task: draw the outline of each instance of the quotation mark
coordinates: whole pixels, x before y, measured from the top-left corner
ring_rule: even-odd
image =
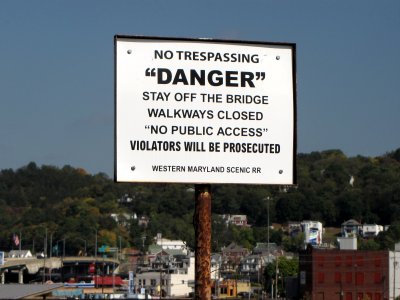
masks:
[[[259,79],[264,80],[265,78],[265,72],[256,72],[256,80],[261,80]]]
[[[155,77],[156,76],[156,72],[154,67],[153,69],[147,68],[145,72],[145,76],[151,77]]]

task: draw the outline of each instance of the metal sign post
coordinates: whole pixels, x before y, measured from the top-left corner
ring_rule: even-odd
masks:
[[[193,220],[195,232],[195,299],[211,299],[211,272],[210,274],[211,266],[211,190],[210,185],[204,184],[195,185],[195,211]]]
[[[178,183],[195,183],[195,209],[193,221],[195,232],[195,299],[211,299],[211,201],[210,184],[257,184],[290,185],[296,183],[296,45],[291,43],[150,37],[141,37],[116,35],[114,39],[115,45],[115,154],[114,175],[116,182]]]

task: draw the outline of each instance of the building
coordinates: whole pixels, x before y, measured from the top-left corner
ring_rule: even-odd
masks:
[[[171,240],[164,238],[162,238],[161,234],[158,234],[156,238],[155,237],[156,245],[160,246],[163,250],[177,250],[181,251],[187,255],[191,252],[190,251],[188,247],[184,241],[178,240]]]
[[[236,226],[243,227],[250,227],[247,220],[247,215],[233,215],[226,214],[222,215],[222,217],[225,221],[227,225],[231,224]]]
[[[308,247],[306,250],[301,252],[299,257],[300,289],[301,297],[309,299],[316,299],[361,300],[368,299],[373,300],[396,299],[400,294],[400,269],[398,265],[400,261],[400,253],[383,250],[379,251],[342,250],[334,249],[319,249]]]
[[[302,221],[301,224],[302,231],[304,232],[305,238],[305,244],[317,245],[321,245],[322,244],[322,240],[323,230],[322,223],[317,221]]]
[[[8,258],[31,258],[33,257],[31,251],[29,250],[12,250],[8,252]]]
[[[289,236],[293,238],[295,237],[302,232],[301,222],[288,222],[288,232]]]
[[[136,274],[134,281],[134,287],[135,291],[140,291],[145,288],[147,294],[154,295],[160,295],[163,297],[188,297],[191,292],[193,292],[195,273],[195,260],[194,256],[184,256],[176,257],[174,256],[164,257],[159,256],[153,264],[151,270]]]
[[[272,253],[274,255],[281,252],[283,250],[275,243],[256,243],[256,245],[253,249],[252,253],[255,254],[266,256],[267,256]]]
[[[138,225],[143,227],[147,228],[148,225],[150,221],[150,218],[147,216],[144,215],[142,216],[138,219]]]
[[[121,259],[121,263],[119,269],[120,273],[126,273],[126,275],[129,271],[133,271],[136,272],[137,267],[138,268],[139,264],[143,264],[143,260],[144,258],[141,251],[139,249],[133,248],[123,248],[121,251],[121,256],[120,254]]]
[[[232,242],[232,243],[225,247],[221,249],[223,260],[223,262],[226,262],[234,266],[238,266],[240,262],[242,259],[250,254],[250,251],[246,248],[237,244]]]
[[[211,266],[211,278],[215,280],[216,281],[218,281],[220,278],[221,277],[220,270],[222,263],[222,258],[221,254],[217,253],[213,253],[211,256],[211,262],[210,260]]]
[[[381,232],[384,230],[382,225],[372,224],[363,224],[361,230],[361,234],[363,238],[366,238],[375,237]]]
[[[268,258],[267,256],[257,255],[250,255],[243,258],[240,263],[238,271],[239,275],[243,278],[244,277],[251,281],[252,282],[256,282],[260,283],[262,281],[264,268],[266,266],[266,262]]]
[[[223,279],[225,280],[218,281],[212,280],[211,285],[211,294],[220,299],[225,299],[235,297],[237,297],[239,293],[250,293],[251,291],[251,285],[249,281],[241,281],[234,279]]]
[[[128,227],[133,219],[136,219],[136,214],[119,213],[121,214],[112,213],[110,216],[117,224],[126,227]]]
[[[362,229],[362,224],[357,221],[353,219],[350,219],[341,224],[341,235],[345,237],[358,236]]]
[[[51,298],[59,290],[63,289],[64,285],[63,283],[54,283],[52,284],[0,284],[0,299],[41,299]]]
[[[399,249],[396,249],[396,251],[389,251],[389,272],[387,276],[386,274],[386,278],[388,278],[389,287],[388,288],[388,294],[387,298],[390,299],[399,299],[400,297],[400,267],[399,269],[400,261],[400,254]],[[396,248],[398,248],[398,245],[396,245]]]
[[[339,237],[337,238],[338,244],[340,250],[357,250],[357,238],[354,236],[350,237]]]
[[[384,226],[375,224],[362,224],[357,221],[353,219],[351,219],[341,224],[341,235],[344,237],[360,236],[364,238],[371,238],[375,237],[381,232],[385,230]]]
[[[288,225],[288,232],[290,237],[296,237],[298,234],[303,233],[304,235],[304,244],[318,245],[318,246],[322,244],[323,232],[323,227],[321,222],[317,221],[313,221],[305,220],[306,221],[298,222],[289,222]]]

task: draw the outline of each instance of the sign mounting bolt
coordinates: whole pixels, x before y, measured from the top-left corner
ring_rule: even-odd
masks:
[[[131,171],[135,171],[136,167],[135,166],[131,166]]]
[[[132,50],[130,49],[126,51],[128,52],[126,53],[131,54],[132,52]]]

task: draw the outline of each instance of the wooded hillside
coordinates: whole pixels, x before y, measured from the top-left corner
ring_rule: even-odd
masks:
[[[0,172],[0,250],[8,251],[15,246],[12,241],[13,234],[22,235],[23,248],[43,251],[44,238],[47,230],[48,239],[52,238],[52,245],[60,245],[61,240],[66,239],[66,251],[75,252],[86,244],[88,252],[93,253],[96,231],[98,236],[98,245],[102,244],[140,247],[150,243],[158,231],[168,238],[186,240],[190,246],[194,241],[192,219],[194,208],[193,185],[175,184],[118,184],[104,174],[89,174],[83,169],[66,166],[59,168],[52,166],[38,166],[33,162],[17,170],[5,169]],[[339,149],[298,155],[297,165],[298,185],[293,187],[236,185],[212,185],[212,208],[214,216],[213,235],[213,251],[233,240],[250,247],[266,240],[267,208],[269,202],[270,222],[283,224],[289,221],[317,220],[330,227],[340,227],[341,223],[349,219],[355,219],[363,223],[376,223],[382,225],[396,225],[400,215],[400,149],[379,157],[346,157]],[[247,229],[227,228],[217,214],[246,214],[252,227]],[[126,220],[125,225],[117,224],[110,214],[124,214],[149,217],[150,221],[147,227],[137,225],[137,220]],[[282,243],[282,234],[272,230],[271,240]]]

